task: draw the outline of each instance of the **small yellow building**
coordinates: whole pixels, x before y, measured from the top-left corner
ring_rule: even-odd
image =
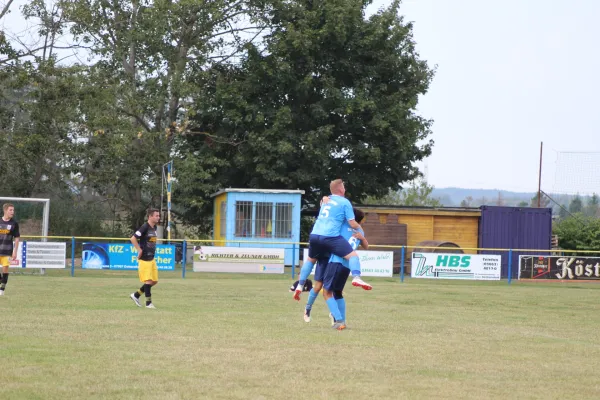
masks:
[[[478,230],[481,211],[477,208],[442,208],[393,206],[356,206],[367,214],[367,218],[373,218],[373,214],[377,215],[379,224],[384,225],[395,222],[406,225],[406,246],[415,246],[422,241],[430,240],[454,242],[462,248],[478,248]],[[374,244],[384,244],[392,238],[370,236],[369,241]],[[370,220],[368,225],[374,224]]]

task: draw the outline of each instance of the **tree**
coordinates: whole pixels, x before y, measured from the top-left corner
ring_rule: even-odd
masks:
[[[129,214],[131,226],[138,226],[143,222],[145,208],[157,205],[163,165],[173,158],[178,170],[195,166],[197,162],[189,159],[197,155],[183,147],[185,134],[205,136],[204,132],[195,131],[189,120],[193,114],[192,99],[206,97],[203,76],[212,65],[224,63],[242,53],[245,45],[255,39],[265,27],[271,3],[258,0],[219,0],[208,2],[176,2],[160,0],[149,3],[136,0],[92,1],[65,0],[62,4],[64,15],[77,44],[89,47],[91,55],[98,60],[87,68],[86,78],[87,94],[82,97],[80,111],[83,117],[73,141],[78,149],[77,162],[83,185]],[[184,184],[193,185],[222,164],[208,155],[193,172],[180,174]],[[192,196],[184,202],[190,209],[200,200]],[[178,194],[183,199],[188,194],[185,190]]]
[[[553,233],[559,237],[560,248],[568,250],[600,250],[600,219],[587,217],[582,214],[577,214],[561,220],[553,225]]]
[[[346,181],[348,198],[358,201],[368,196],[382,197],[398,187],[398,182],[413,181],[419,174],[413,163],[431,154],[432,141],[427,141],[431,121],[418,116],[415,109],[420,95],[426,92],[433,75],[425,61],[419,59],[412,36],[412,25],[398,16],[399,1],[365,21],[364,12],[367,2],[334,0],[326,2],[285,2],[273,16],[271,23],[275,28],[266,36],[264,49],[252,44],[248,45],[248,57],[238,66],[214,67],[207,76],[206,87],[210,88],[206,96],[195,100],[197,130],[211,134],[203,137],[190,135],[187,139],[191,153],[196,154],[198,168],[206,168],[202,160],[220,160],[225,164],[215,168],[208,187],[226,183],[234,187],[288,188],[305,190],[304,203],[314,204],[327,192],[330,180],[340,177]],[[206,192],[199,188],[188,197],[195,198],[206,196]],[[234,146],[220,143],[229,140]]]
[[[390,190],[387,195],[379,198],[368,196],[362,201],[363,204],[382,205],[393,205],[416,206],[438,207],[442,207],[442,204],[440,200],[431,196],[434,187],[422,179],[418,179],[409,184],[411,185],[398,191]]]
[[[529,207],[529,203],[525,201],[520,201],[522,202],[519,202],[517,206],[520,207]]]
[[[37,21],[35,45],[10,53],[8,35],[0,37],[0,50],[9,57],[0,59],[0,121],[2,125],[1,146],[15,148],[17,161],[8,166],[0,162],[0,176],[14,178],[2,188],[12,195],[64,193],[66,207],[77,196],[126,214],[131,226],[140,226],[146,207],[157,204],[163,163],[175,159],[175,197],[185,223],[207,225],[212,211],[211,193],[224,186],[305,189],[304,203],[313,203],[328,190],[329,181],[340,176],[347,181],[348,196],[356,201],[368,195],[381,196],[420,176],[414,163],[429,155],[433,144],[429,139],[431,122],[416,114],[419,95],[425,94],[434,73],[417,53],[411,26],[398,15],[399,1],[366,20],[363,13],[368,2],[334,0],[330,2],[239,0],[192,2],[117,0],[111,2],[67,0],[52,4],[39,0],[32,0],[22,9],[26,17]],[[56,55],[60,36],[67,31],[75,37],[69,46],[82,52],[79,64],[62,67]],[[9,0],[0,17],[6,16]]]
[[[460,202],[460,207],[473,207],[473,201],[474,201],[472,196],[468,196]]]
[[[546,208],[550,206],[550,199],[546,196],[542,194],[541,196],[540,205],[541,208]],[[531,200],[531,207],[537,208],[538,206],[538,193],[536,193],[534,197]]]
[[[569,213],[567,209],[567,205],[565,204],[564,204],[560,207],[559,212],[559,219],[564,219],[568,217],[569,215]]]
[[[571,214],[574,214],[583,212],[583,203],[581,197],[577,194],[571,201],[569,205],[569,209],[568,209]]]
[[[599,212],[600,202],[598,195],[594,193],[590,198],[588,198],[587,204],[585,210],[585,215],[591,217],[597,217]]]

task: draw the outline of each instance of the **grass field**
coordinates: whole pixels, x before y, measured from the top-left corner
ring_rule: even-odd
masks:
[[[161,282],[152,292],[157,311],[135,307],[127,295],[139,286],[135,272],[100,272],[78,271],[76,277],[67,276],[67,271],[53,271],[47,276],[11,275],[5,296],[0,298],[0,400],[11,399],[467,399],[600,399],[600,286],[593,283],[547,283],[465,282],[420,280],[370,279],[375,289],[369,293],[347,285],[348,331],[331,330],[323,298],[317,300],[310,325],[301,319],[306,293],[300,304],[291,300],[289,275],[190,274],[182,280],[179,273],[161,273]]]

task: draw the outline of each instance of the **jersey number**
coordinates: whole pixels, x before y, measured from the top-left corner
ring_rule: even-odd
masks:
[[[332,206],[325,206],[321,212],[320,215],[321,216],[324,218],[327,218],[329,215],[329,211],[331,207]]]
[[[359,240],[357,238],[353,237],[352,236],[349,240],[349,243],[354,250],[356,250],[358,248],[359,244]]]

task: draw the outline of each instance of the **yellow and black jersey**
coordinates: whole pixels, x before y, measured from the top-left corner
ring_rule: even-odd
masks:
[[[142,250],[142,254],[140,259],[144,261],[152,261],[155,255],[157,238],[156,229],[145,222],[134,234],[138,241]]]
[[[13,243],[14,239],[20,237],[19,226],[17,222],[13,219],[6,221],[0,217],[0,256],[12,256],[13,252]]]

